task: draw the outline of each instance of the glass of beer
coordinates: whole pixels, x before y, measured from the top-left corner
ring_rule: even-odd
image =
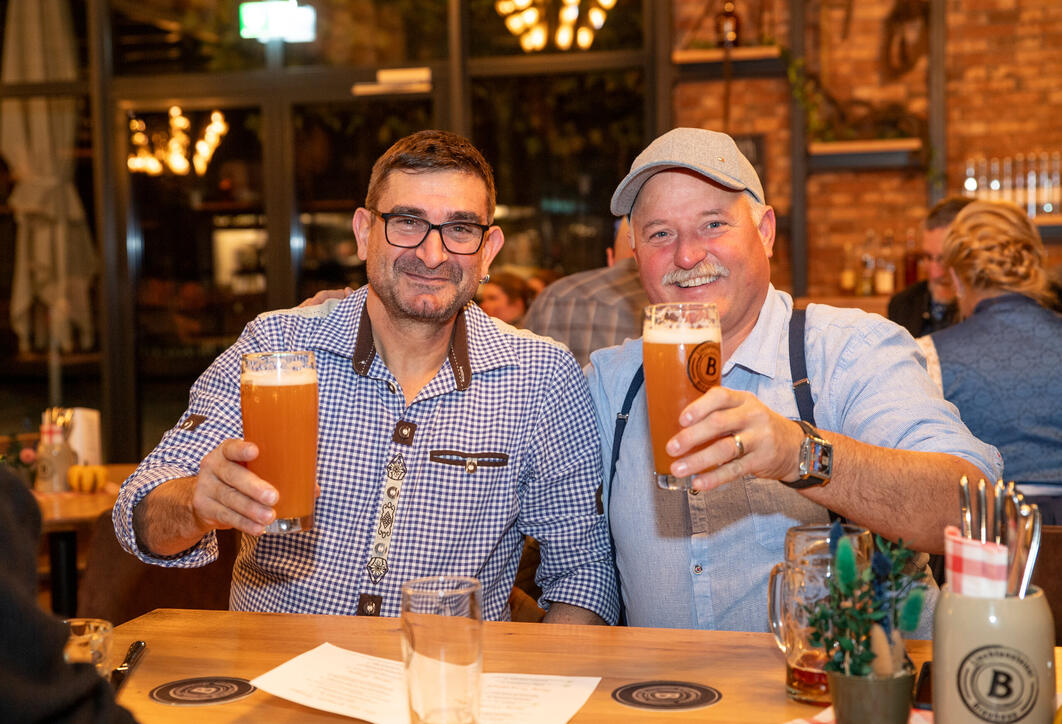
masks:
[[[275,507],[276,518],[266,529],[266,533],[286,533],[310,530],[313,526],[318,422],[318,389],[315,359],[311,351],[246,353],[242,358],[241,375],[241,407],[245,440],[255,443],[260,451],[258,457],[247,463],[248,469],[276,488],[279,494]]]
[[[674,458],[667,454],[665,447],[668,440],[680,431],[679,415],[687,405],[719,382],[721,371],[721,334],[717,310],[713,303],[666,303],[650,305],[645,309],[643,332],[643,360],[650,430],[653,450],[655,481],[659,487],[672,490],[689,490],[693,476],[675,477],[669,471]]]

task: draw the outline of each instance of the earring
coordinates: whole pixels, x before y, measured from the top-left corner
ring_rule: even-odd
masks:
[[[490,274],[488,273],[480,280],[480,284],[484,284],[490,281]]]

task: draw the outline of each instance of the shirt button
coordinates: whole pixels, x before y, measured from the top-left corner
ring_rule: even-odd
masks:
[[[694,574],[699,575],[703,572],[703,567],[699,564],[694,564],[692,569]]]
[[[410,429],[408,425],[402,425],[399,429],[399,433],[400,437],[405,438],[409,438]]]
[[[478,466],[477,460],[471,458],[467,458],[465,464],[466,472],[470,474],[475,472]]]
[[[365,604],[365,610],[369,615],[373,615],[376,610],[376,604],[373,602],[369,602]]]
[[[389,390],[392,394],[397,392],[397,388],[395,384],[391,382],[387,382],[387,386]]]
[[[688,492],[690,496],[694,496],[698,495],[700,491],[694,489],[690,489]]]

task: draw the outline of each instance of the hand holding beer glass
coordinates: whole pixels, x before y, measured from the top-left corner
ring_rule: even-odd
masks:
[[[655,481],[660,488],[682,491],[691,487],[693,475],[677,478],[669,473],[673,459],[666,451],[666,442],[681,430],[679,415],[686,406],[719,383],[721,371],[721,334],[717,310],[713,303],[656,303],[646,307],[643,330],[643,359],[649,420],[653,450]]]
[[[256,444],[259,452],[258,457],[247,463],[248,469],[277,489],[276,518],[266,529],[265,533],[284,533],[310,530],[313,526],[318,416],[318,389],[315,359],[311,351],[291,351],[243,354],[241,368],[241,407],[245,440]]]

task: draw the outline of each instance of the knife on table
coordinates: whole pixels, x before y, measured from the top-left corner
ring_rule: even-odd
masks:
[[[135,667],[139,661],[146,647],[146,642],[142,640],[137,640],[132,643],[129,648],[123,661],[110,673],[110,682],[115,692],[117,693],[127,677]]]

